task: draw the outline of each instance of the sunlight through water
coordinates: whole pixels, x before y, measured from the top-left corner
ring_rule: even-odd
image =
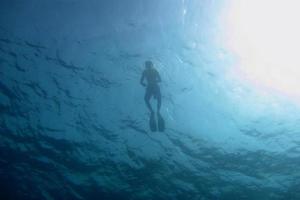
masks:
[[[294,0],[283,1],[281,0],[243,0],[241,1],[231,1],[225,12],[225,20],[224,24],[226,28],[226,48],[230,50],[237,58],[238,62],[234,70],[236,75],[241,79],[248,81],[260,89],[266,89],[269,91],[275,91],[298,100],[300,100],[300,92],[299,88],[300,82],[300,58],[299,54],[300,42],[300,26],[299,22],[300,14],[299,10],[300,6],[300,1]]]

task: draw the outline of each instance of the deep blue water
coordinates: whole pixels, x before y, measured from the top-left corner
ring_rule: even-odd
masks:
[[[231,76],[230,72],[235,61],[234,56],[220,44],[222,30],[219,25],[220,15],[227,1],[199,0],[90,0],[86,1],[74,0],[1,0],[0,5],[0,199],[72,199],[135,200],[144,199],[197,200],[300,199],[300,127],[299,106],[284,96],[267,92]],[[162,112],[167,127],[164,132],[151,132],[149,128],[149,113],[144,102],[144,89],[139,83],[145,60],[151,60],[161,76]]]

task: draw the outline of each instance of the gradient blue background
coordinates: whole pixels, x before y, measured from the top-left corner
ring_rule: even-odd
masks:
[[[1,0],[0,6],[0,199],[133,199],[195,199],[199,200],[284,199],[300,199],[299,107],[285,97],[262,90],[233,77],[230,72],[236,59],[222,44],[220,17],[227,1],[199,0],[84,0]],[[153,133],[149,131],[148,123],[149,115],[143,100],[144,88],[138,83],[146,60],[152,60],[162,78],[161,89],[163,98],[161,112],[166,122],[166,131]]]

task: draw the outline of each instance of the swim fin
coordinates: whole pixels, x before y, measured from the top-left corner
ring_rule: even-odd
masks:
[[[154,112],[152,112],[150,117],[149,126],[150,124],[150,129],[152,132],[156,132],[157,131],[157,127],[155,117]]]
[[[165,128],[165,122],[163,118],[160,113],[157,113],[158,123],[158,129],[160,132],[164,132]]]

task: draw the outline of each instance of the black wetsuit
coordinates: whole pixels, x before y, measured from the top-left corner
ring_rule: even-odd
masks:
[[[144,98],[147,105],[151,112],[153,111],[150,104],[149,103],[150,98],[153,96],[157,99],[158,103],[157,107],[158,113],[161,105],[161,94],[160,89],[158,83],[159,82],[161,81],[159,74],[156,70],[152,68],[153,69],[148,69],[144,70],[141,83],[145,77],[147,81],[147,83],[145,96]]]

